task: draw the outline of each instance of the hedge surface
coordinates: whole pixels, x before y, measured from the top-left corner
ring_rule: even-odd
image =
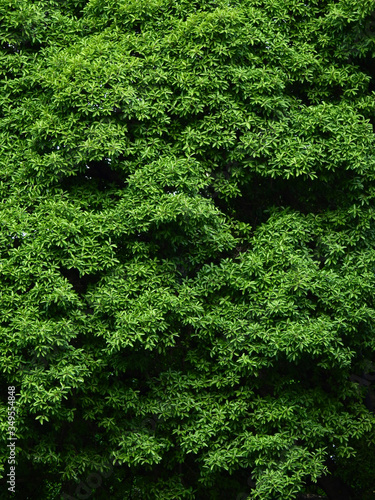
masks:
[[[375,354],[375,161],[374,0],[263,0],[146,0],[0,0],[0,304],[0,382],[5,391],[0,403],[1,463],[4,485],[9,468],[7,386],[17,387],[16,492],[13,499],[227,499],[293,500],[315,492],[339,499],[374,499],[375,431],[373,377]]]

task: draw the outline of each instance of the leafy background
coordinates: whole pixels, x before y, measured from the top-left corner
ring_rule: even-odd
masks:
[[[63,1],[0,0],[0,127],[1,321],[0,378],[4,393],[0,408],[2,445],[0,453],[4,482],[8,467],[6,386],[15,384],[18,392],[17,499],[83,498],[81,482],[91,474],[103,475],[103,485],[86,480],[86,498],[199,499],[241,498],[278,499],[308,498],[308,493],[336,498],[374,499],[374,393],[371,387],[374,357],[374,124],[373,1],[254,0],[228,1]]]

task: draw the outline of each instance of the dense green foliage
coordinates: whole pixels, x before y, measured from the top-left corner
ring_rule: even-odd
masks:
[[[310,492],[360,500],[375,498],[375,422],[370,373],[375,359],[375,139],[375,71],[372,23],[375,0],[240,0],[236,2],[220,0],[0,0],[0,253],[0,379],[4,392],[0,408],[2,476],[8,473],[6,386],[17,387],[17,492],[12,498],[37,499],[75,498],[165,500],[188,499],[295,499]],[[108,473],[108,462],[118,464]]]

